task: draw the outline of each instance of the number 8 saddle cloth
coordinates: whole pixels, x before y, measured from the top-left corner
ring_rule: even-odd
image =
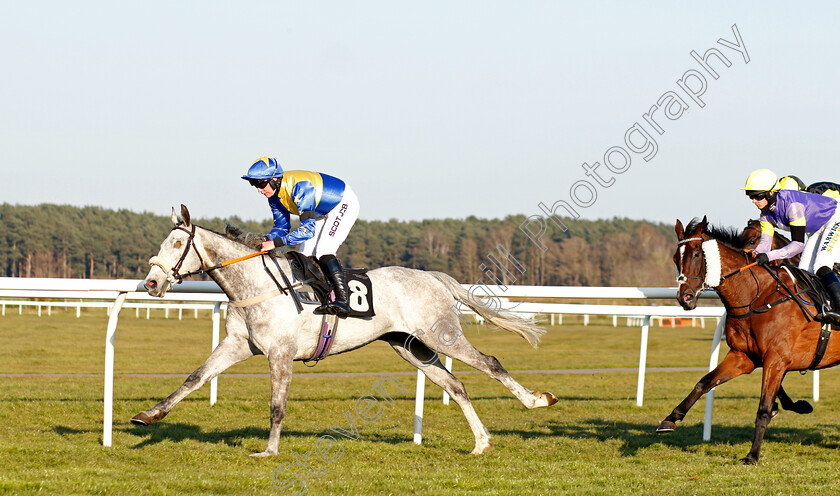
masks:
[[[319,265],[314,259],[295,251],[285,253],[292,269],[294,282],[302,284],[296,291],[302,304],[320,305],[332,301],[332,294],[331,287]],[[361,268],[345,268],[344,272],[349,292],[348,302],[351,312],[348,317],[353,318],[370,318],[375,315],[373,304],[373,290],[371,281],[367,274],[367,269]]]

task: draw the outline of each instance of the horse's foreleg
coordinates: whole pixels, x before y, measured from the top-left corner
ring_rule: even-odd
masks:
[[[192,373],[180,387],[165,399],[152,408],[138,414],[131,419],[133,423],[141,425],[148,425],[160,420],[166,416],[177,403],[234,364],[251,357],[256,353],[245,339],[229,335],[216,348],[202,365]]]
[[[713,370],[704,376],[695,386],[691,393],[662,421],[656,431],[661,433],[674,431],[676,427],[676,422],[681,421],[700,397],[715,387],[740,375],[752,372],[756,366],[744,353],[732,350],[727,353],[723,361]]]
[[[272,390],[270,412],[270,431],[266,451],[252,454],[251,457],[261,457],[274,455],[278,454],[282,422],[286,414],[287,399],[292,376],[292,367],[294,354],[287,349],[278,347],[269,352],[268,358],[270,370],[271,386]]]
[[[763,365],[762,386],[762,392],[756,417],[755,430],[753,443],[750,451],[746,457],[740,460],[746,464],[753,464],[758,462],[761,445],[768,425],[772,417],[772,408],[778,391],[785,373],[784,368],[777,363],[771,365],[765,362]]]
[[[412,343],[410,351],[406,349],[405,342],[397,339],[387,341],[402,358],[416,366],[421,362],[426,366],[418,367],[430,380],[447,392],[461,409],[475,438],[475,446],[471,453],[477,455],[490,451],[493,446],[492,439],[488,431],[479,418],[467,394],[464,384],[442,365],[438,356],[422,343]]]

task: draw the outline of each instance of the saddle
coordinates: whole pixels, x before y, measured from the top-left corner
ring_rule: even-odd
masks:
[[[328,303],[332,300],[331,293],[331,285],[317,262],[312,257],[304,255],[296,251],[291,251],[284,253],[290,264],[294,280],[303,286],[296,291],[301,302],[305,304],[319,305]],[[375,315],[373,307],[373,288],[366,268],[345,268],[344,273],[348,284],[350,313],[348,318],[369,318]]]
[[[813,304],[815,313],[819,313],[823,309],[833,309],[832,301],[827,291],[817,276],[796,266],[786,262],[782,262],[781,268],[787,271],[793,278],[800,291],[796,294],[806,297],[805,304]],[[836,326],[832,326],[832,330],[838,330]],[[806,312],[811,319],[815,314],[811,315]]]

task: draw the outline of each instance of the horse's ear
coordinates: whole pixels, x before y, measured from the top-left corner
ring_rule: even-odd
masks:
[[[707,226],[707,216],[704,215],[704,216],[700,224],[699,223],[700,228],[699,232],[704,232]]]
[[[179,220],[176,214],[175,209],[176,208],[172,207],[171,222],[172,220],[173,225],[177,225],[179,222]]]
[[[183,203],[181,206],[181,215],[184,223],[186,227],[190,227],[190,214],[187,208]]]
[[[684,229],[682,224],[680,220],[678,218],[675,225],[675,231],[679,240],[682,240],[684,237]]]

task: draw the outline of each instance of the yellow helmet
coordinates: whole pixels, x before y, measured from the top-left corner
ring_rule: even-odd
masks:
[[[797,190],[804,191],[806,188],[805,184],[797,176],[793,175],[789,175],[783,177],[779,179],[779,185],[780,189]]]
[[[753,191],[777,191],[780,187],[775,173],[767,169],[759,169],[752,172],[749,176],[742,190]]]

